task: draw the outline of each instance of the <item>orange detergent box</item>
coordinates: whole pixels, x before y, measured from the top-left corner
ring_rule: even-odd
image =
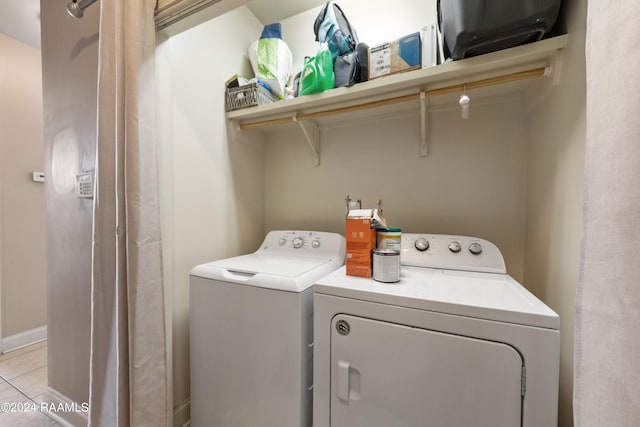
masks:
[[[372,210],[367,209],[351,210],[346,218],[346,258],[345,262],[347,275],[365,277],[369,278],[372,274],[372,252],[375,248],[376,242],[376,230],[371,228],[372,222]]]

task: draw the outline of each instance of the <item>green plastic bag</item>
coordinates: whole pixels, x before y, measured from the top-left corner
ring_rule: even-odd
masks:
[[[321,48],[316,55],[305,60],[300,80],[300,88],[299,95],[301,96],[320,92],[334,88],[334,80],[333,61],[331,53],[326,44],[323,44]]]

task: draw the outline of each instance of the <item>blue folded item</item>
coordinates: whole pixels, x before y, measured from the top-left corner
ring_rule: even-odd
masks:
[[[264,28],[260,38],[262,39],[269,38],[275,38],[282,39],[282,33],[281,24],[279,23],[271,23],[273,24],[266,25]]]
[[[257,83],[262,86],[266,89],[271,93],[273,94],[273,90],[271,88],[269,84],[259,79],[257,79]]]
[[[276,95],[273,90],[268,83],[260,79],[254,77],[246,82],[249,84],[255,83],[263,87],[273,94]]]

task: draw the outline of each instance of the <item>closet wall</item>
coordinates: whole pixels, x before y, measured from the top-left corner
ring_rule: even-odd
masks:
[[[585,35],[587,0],[563,0],[562,21],[570,37],[561,66],[561,77],[558,86],[534,85],[528,94],[526,111],[528,122],[527,220],[525,254],[525,282],[527,287],[559,314],[561,322],[561,349],[559,426],[573,426],[572,404],[573,396],[573,355],[575,296],[579,276],[580,250],[582,231],[583,174],[586,124]]]
[[[473,106],[469,120],[461,120],[459,108],[435,109],[430,115],[431,126],[428,158],[418,157],[418,143],[420,136],[418,111],[374,117],[371,121],[350,122],[321,128],[321,164],[317,167],[312,165],[311,153],[299,129],[290,132],[270,135],[266,144],[265,179],[266,229],[318,229],[344,233],[344,197],[347,192],[353,199],[362,199],[364,207],[374,207],[378,198],[383,200],[385,216],[390,226],[402,227],[403,232],[459,234],[480,237],[495,242],[503,251],[510,274],[521,280],[523,276],[524,254],[526,167],[526,124],[521,100],[517,98],[485,100],[490,104]]]
[[[198,264],[256,250],[264,235],[264,168],[263,143],[239,142],[228,139],[224,114],[224,83],[229,77],[246,69],[247,61],[243,56],[247,46],[262,30],[262,26],[245,6],[165,40],[161,40],[156,51],[157,63],[159,116],[161,212],[166,293],[171,305],[172,334],[175,425],[180,426],[188,419],[189,375],[189,271]]]
[[[310,151],[300,129],[293,127],[267,133],[244,131],[239,139],[232,138],[224,119],[224,80],[236,73],[247,75],[246,47],[259,36],[263,25],[244,7],[172,37],[158,46],[161,117],[163,216],[166,276],[173,293],[174,404],[185,411],[188,398],[188,271],[198,263],[254,250],[269,229],[314,229],[344,233],[344,193],[370,206],[382,198],[389,225],[402,227],[405,232],[464,234],[495,241],[505,256],[509,272],[560,314],[562,325],[562,350],[560,426],[571,426],[573,309],[580,241],[581,186],[584,139],[584,12],[587,0],[568,0],[562,8],[570,41],[558,86],[552,86],[550,80],[542,79],[528,92],[504,96],[472,99],[470,120],[462,120],[456,97],[431,108],[430,153],[426,158],[418,157],[419,111],[399,107],[394,111],[322,127],[320,167],[313,166]],[[371,45],[419,30],[434,10],[435,1],[400,0],[391,8],[375,8],[360,0],[343,0],[339,3],[358,31],[361,40]],[[312,26],[319,8],[282,20],[283,37],[294,53],[294,70],[301,69],[303,57],[317,52]]]

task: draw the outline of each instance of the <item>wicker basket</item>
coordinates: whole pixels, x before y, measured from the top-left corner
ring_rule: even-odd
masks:
[[[272,103],[278,100],[276,96],[260,84],[254,83],[250,83],[250,84],[238,87],[231,88],[227,88],[226,93],[226,111],[230,111]]]

